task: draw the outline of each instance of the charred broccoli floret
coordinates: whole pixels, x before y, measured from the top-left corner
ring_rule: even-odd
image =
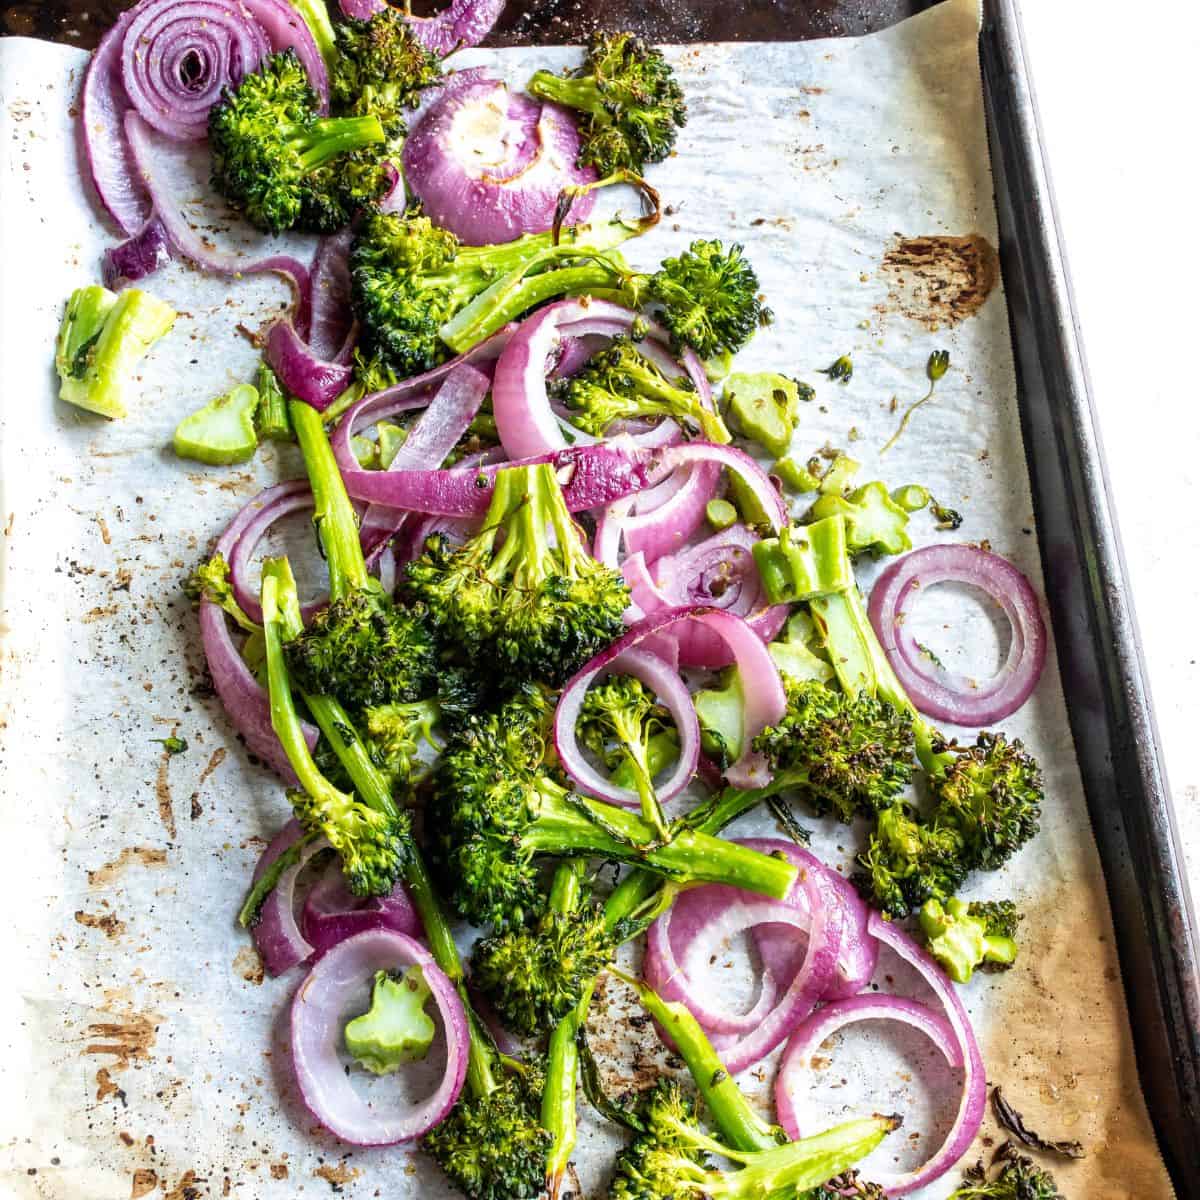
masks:
[[[998,1156],[1003,1165],[998,1174],[989,1181],[982,1167],[973,1168],[967,1174],[962,1185],[952,1193],[948,1200],[1065,1200],[1052,1176],[1027,1157],[1019,1154],[1010,1145]]]
[[[967,983],[976,968],[1005,969],[1015,962],[1018,947],[1015,938],[1020,916],[1014,904],[1008,901],[970,903],[950,897],[944,905],[936,899],[927,900],[920,909],[920,923],[932,954],[956,983]]]
[[[518,683],[532,676],[559,683],[622,632],[629,591],[620,574],[594,560],[584,548],[550,464],[505,469],[495,473],[492,499],[481,532],[456,549],[440,535],[430,538],[421,557],[407,567],[403,587],[407,595],[425,606],[429,620],[447,643],[474,661],[491,663],[502,675]]]
[[[850,697],[817,681],[787,684],[788,709],[781,720],[755,738],[754,748],[766,754],[772,770],[771,792],[798,791],[818,814],[831,813],[848,824],[856,815],[872,815],[891,805],[912,778],[913,740],[911,720],[905,712],[889,703],[866,696]]]
[[[315,522],[329,573],[330,603],[287,648],[287,665],[305,691],[334,696],[356,716],[368,708],[416,701],[434,692],[438,668],[437,647],[420,611],[394,605],[376,581],[368,575],[359,540],[357,519],[343,482],[319,413],[303,402],[292,401],[288,408],[302,451],[315,498]]]
[[[182,586],[185,594],[194,601],[207,600],[218,605],[247,633],[254,634],[261,631],[261,627],[248,617],[235,598],[230,580],[230,567],[224,556],[218,553],[197,566]]]
[[[308,833],[324,836],[340,857],[342,869],[351,891],[358,895],[383,895],[389,892],[404,869],[412,850],[411,823],[408,813],[397,808],[388,796],[356,796],[338,789],[319,769],[305,741],[296,709],[284,653],[284,644],[298,635],[302,625],[294,579],[286,559],[266,559],[263,566],[262,602],[266,660],[272,726],[303,789],[289,794],[297,818]]]
[[[601,907],[581,895],[584,864],[575,860],[558,866],[545,911],[530,922],[478,940],[472,954],[472,978],[508,1027],[525,1036],[548,1031],[576,1007],[585,989],[612,961],[615,943]]]
[[[523,924],[543,912],[545,899],[538,885],[537,856],[600,858],[637,865],[679,882],[725,882],[768,896],[784,896],[796,873],[792,865],[688,828],[677,830],[668,844],[660,844],[653,826],[627,810],[569,792],[552,778],[546,765],[549,703],[539,691],[527,689],[495,709],[472,716],[449,740],[435,769],[426,823],[453,908],[471,923],[506,929]]]
[[[275,233],[294,228],[327,234],[345,225],[356,209],[376,199],[381,178],[370,172],[365,183],[377,189],[364,193],[359,173],[325,168],[333,159],[384,141],[385,133],[377,116],[320,118],[316,96],[296,52],[289,50],[266,58],[255,72],[246,75],[235,89],[227,89],[208,114],[213,186],[257,227]]]
[[[591,38],[583,66],[566,77],[539,70],[526,87],[531,95],[581,111],[583,140],[578,164],[595,166],[604,175],[624,167],[641,173],[645,164],[663,161],[670,154],[679,128],[686,123],[686,107],[681,89],[660,51],[627,32],[606,33],[598,31]]]
[[[684,376],[670,381],[660,368],[643,354],[629,338],[619,337],[592,357],[578,373],[551,385],[552,393],[572,410],[571,420],[578,427],[596,436],[602,436],[614,422],[623,419],[674,418],[699,431],[707,440],[723,444],[732,440],[718,412],[704,404],[695,388]]]

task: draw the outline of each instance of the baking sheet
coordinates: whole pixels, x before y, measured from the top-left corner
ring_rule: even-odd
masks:
[[[126,422],[107,423],[57,404],[50,358],[62,297],[93,277],[109,236],[82,194],[69,114],[85,56],[38,42],[0,41],[0,123],[8,163],[0,184],[5,387],[0,405],[0,616],[0,822],[13,854],[3,884],[10,920],[0,937],[13,986],[1,997],[0,1181],[14,1197],[234,1196],[447,1194],[434,1168],[407,1150],[346,1151],[297,1106],[280,1019],[296,980],[267,980],[232,917],[262,841],[287,815],[281,788],[248,759],[206,687],[197,632],[178,583],[237,507],[267,482],[299,473],[297,460],[272,445],[246,468],[207,469],[175,460],[168,443],[179,417],[252,372],[255,353],[233,324],[260,325],[287,299],[283,284],[255,279],[232,287],[173,265],[150,286],[182,311],[175,331],[145,363],[140,396]],[[674,53],[692,109],[677,155],[652,174],[673,212],[628,255],[646,267],[700,235],[744,241],[778,319],[739,357],[739,369],[780,368],[817,386],[795,447],[843,446],[893,485],[918,480],[967,518],[957,537],[988,541],[1042,586],[1015,404],[1003,286],[988,287],[988,247],[996,241],[975,48],[976,5],[955,0],[880,35],[851,41],[684,47]],[[1170,1196],[1139,1093],[1101,879],[1052,656],[1035,697],[1005,728],[1023,737],[1047,770],[1045,830],[1005,872],[972,880],[971,895],[1012,895],[1026,910],[1021,964],[1005,976],[980,976],[964,990],[990,1073],[1035,1126],[1084,1141],[1090,1158],[1055,1170],[1067,1196]],[[935,1092],[954,1083],[919,1043],[862,1025],[831,1047],[820,1090],[833,1120],[864,1109],[908,1112],[909,1124],[879,1153],[908,1164],[924,1156],[948,1111]],[[982,673],[996,662],[1000,637],[985,610],[948,588],[921,607],[922,636],[950,667]],[[624,1023],[620,993],[606,988],[596,1025],[610,1078],[647,1079],[664,1057]],[[585,1193],[599,1196],[615,1142],[583,1102],[578,1174]],[[922,394],[928,352],[946,347],[953,367],[881,466],[876,459],[904,407]],[[532,67],[570,62],[571,53],[533,48],[481,55],[519,83]],[[862,833],[808,820],[825,861],[848,866]],[[740,950],[734,946],[714,964],[713,986],[736,991]],[[855,361],[849,385],[829,384],[817,371],[845,352]],[[741,1081],[767,1103],[771,1063]],[[190,749],[171,759],[155,740],[177,731]],[[912,522],[917,545],[942,537],[921,513]],[[773,831],[762,817],[744,819],[737,833]],[[907,986],[902,972],[885,959],[887,986]]]

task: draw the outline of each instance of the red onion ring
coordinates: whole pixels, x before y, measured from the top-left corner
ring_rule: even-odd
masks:
[[[252,930],[252,937],[268,973],[273,977],[283,974],[312,955],[314,948],[301,931],[295,916],[295,889],[299,875],[309,860],[329,844],[322,839],[317,839],[302,848],[300,860],[281,874],[275,886],[264,900]],[[287,822],[267,846],[254,869],[252,881],[256,883],[274,862],[305,834],[297,820],[293,819]]]
[[[630,808],[639,808],[640,799],[636,791],[617,786],[586,759],[578,745],[576,726],[588,689],[603,674],[626,674],[640,680],[668,710],[679,734],[679,757],[668,778],[656,791],[660,802],[667,803],[685,789],[696,769],[700,743],[699,724],[687,685],[672,666],[645,650],[631,647],[597,665],[597,660],[606,658],[604,651],[570,680],[562,691],[555,711],[554,736],[557,755],[564,770],[576,785],[587,794]]]
[[[214,687],[231,721],[244,738],[251,753],[268,763],[285,782],[294,786],[296,778],[271,723],[269,697],[244,662],[231,634],[226,614],[216,603],[202,597],[199,607],[199,622],[203,647]],[[261,508],[308,487],[304,481],[294,481],[267,489],[242,508],[218,540],[214,552],[230,561],[243,534]],[[315,747],[319,734],[315,727],[303,722],[304,736],[310,747]]]
[[[340,866],[334,861],[308,890],[301,913],[300,924],[303,935],[317,954],[322,954],[347,938],[369,929],[385,928],[419,939],[424,932],[408,891],[399,880],[387,896],[364,898],[353,895],[346,885]]]
[[[892,667],[914,705],[929,717],[966,726],[983,726],[1011,715],[1025,703],[1037,684],[1045,663],[1048,641],[1036,594],[1027,578],[1007,560],[968,544],[931,545],[903,556],[885,570],[874,587],[869,604],[869,616]],[[911,605],[922,589],[947,581],[969,584],[980,589],[999,606],[1010,623],[1012,634],[1008,657],[995,677],[981,684],[945,670],[922,655],[906,625]]]
[[[576,167],[581,143],[577,127],[564,109],[552,104],[543,105],[480,72],[467,87],[445,88],[419,118],[404,144],[403,163],[406,182],[428,216],[469,245],[497,244],[553,227],[559,197],[563,188],[596,181],[595,170]],[[572,222],[585,221],[595,204],[595,193],[590,191],[572,204]]]
[[[320,1124],[344,1141],[361,1146],[390,1145],[417,1139],[444,1118],[459,1097],[466,1075],[469,1034],[465,1010],[456,988],[424,947],[410,937],[393,930],[378,928],[359,933],[337,944],[319,958],[296,993],[291,1006],[291,1052],[297,1080],[306,1106]],[[446,1071],[434,1094],[405,1112],[383,1113],[355,1090],[338,1055],[347,1008],[363,985],[379,971],[409,966],[419,966],[440,1014],[446,1042]]]
[[[267,334],[264,357],[275,373],[284,391],[304,401],[319,412],[326,410],[350,384],[353,376],[352,368],[348,363],[323,360],[298,334],[290,318],[283,318],[272,323]]]
[[[204,269],[222,275],[237,276],[267,272],[283,274],[293,285],[297,301],[295,323],[300,330],[308,329],[310,305],[310,277],[308,268],[290,255],[276,254],[258,259],[251,259],[210,248],[168,194],[151,159],[152,131],[135,111],[125,113],[124,126],[136,171],[148,190],[154,211],[174,249]]]
[[[446,56],[458,49],[476,46],[484,40],[500,16],[505,6],[505,0],[453,0],[446,8],[432,17],[424,18],[409,16],[406,19],[417,40],[431,52]],[[344,11],[347,3],[354,7],[362,5],[365,0],[342,0]]]
[[[266,34],[238,0],[145,0],[132,11],[132,18],[122,40],[121,66],[123,83],[130,103],[150,125],[176,141],[200,140],[207,136],[208,114],[226,87],[236,87],[246,75],[254,71],[270,49]]]

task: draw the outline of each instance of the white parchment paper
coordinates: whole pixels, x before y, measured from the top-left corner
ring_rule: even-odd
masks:
[[[320,1131],[298,1103],[289,1071],[283,1014],[297,979],[268,980],[233,918],[252,864],[288,810],[278,782],[249,761],[205,682],[195,618],[178,585],[237,508],[265,484],[300,473],[291,451],[269,445],[245,468],[209,469],[176,460],[168,445],[179,417],[252,373],[256,353],[234,326],[258,327],[288,299],[283,283],[259,279],[230,285],[173,264],[147,285],[181,311],[175,331],[147,358],[129,419],[111,424],[57,403],[51,351],[64,296],[97,277],[100,252],[113,241],[82,187],[71,120],[84,54],[11,38],[0,43],[0,266],[3,276],[0,472],[0,826],[6,851],[0,943],[0,1193],[17,1197],[108,1200],[145,1196],[446,1195],[445,1183],[419,1154],[403,1149],[351,1151]],[[652,173],[671,211],[658,230],[629,249],[644,267],[700,236],[744,241],[777,318],[739,358],[738,369],[781,369],[818,387],[794,446],[802,457],[828,442],[864,461],[863,477],[923,483],[966,516],[958,535],[938,534],[926,513],[912,519],[917,545],[946,536],[987,541],[1043,587],[1014,400],[1014,377],[1002,286],[955,310],[953,272],[912,295],[913,273],[882,266],[903,237],[996,238],[975,48],[977,6],[955,0],[883,34],[857,40],[685,47],[674,53],[692,112],[675,156]],[[1037,1128],[1085,1142],[1090,1157],[1055,1171],[1069,1197],[1170,1196],[1138,1087],[1104,893],[1052,655],[1036,695],[1005,727],[1025,739],[1047,772],[1044,832],[1002,873],[971,880],[971,895],[1013,897],[1027,910],[1020,966],[1004,976],[979,976],[964,991],[990,1072]],[[858,1111],[903,1111],[909,1120],[875,1160],[912,1165],[932,1151],[948,1120],[955,1081],[926,1046],[883,1027],[859,1026],[831,1045],[819,1088],[831,1121]],[[969,594],[933,593],[917,615],[923,640],[951,667],[981,674],[996,668],[1004,634]],[[629,1027],[617,989],[605,990],[592,1026],[610,1081],[646,1079],[664,1062],[649,1033]],[[601,1196],[616,1140],[582,1100],[579,1176],[585,1194]],[[893,451],[876,461],[902,410],[924,392],[927,354],[946,347],[953,367]],[[536,66],[570,62],[572,52],[530,49],[476,55],[519,83]],[[863,832],[808,820],[825,861],[848,868]],[[732,999],[750,984],[741,947],[718,954],[709,984]],[[853,356],[853,381],[831,385],[817,372],[845,352]],[[740,1081],[768,1106],[773,1058]],[[878,983],[904,991],[913,981],[885,958]],[[154,738],[184,736],[188,752],[170,758]],[[751,817],[736,832],[775,832],[768,818]]]

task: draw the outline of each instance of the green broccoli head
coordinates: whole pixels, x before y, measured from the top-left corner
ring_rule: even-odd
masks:
[[[406,114],[417,107],[423,90],[438,83],[442,76],[441,59],[421,45],[401,13],[391,8],[384,8],[368,20],[345,20],[335,26],[337,52],[330,78],[331,103],[339,115],[376,115],[389,141],[396,142],[406,134]]]
[[[889,807],[911,780],[914,745],[910,717],[890,704],[862,695],[855,699],[814,680],[787,684],[788,707],[781,721],[756,737],[753,747],[766,755],[773,771],[773,790],[798,789],[818,814],[831,813],[847,823],[860,814],[870,815]]]
[[[224,556],[218,553],[196,567],[183,585],[184,593],[195,602],[204,599],[216,604],[235,620],[242,629],[252,634],[259,630],[259,626],[248,617],[235,598],[230,580],[230,567]]]
[[[422,1140],[423,1148],[436,1160],[453,1184],[472,1200],[528,1200],[541,1192],[552,1135],[540,1124],[540,1108],[544,1077],[536,1065],[526,1064],[522,1070],[508,1072],[496,1081],[496,1086],[484,1095],[464,1096],[448,1116]]]
[[[606,33],[598,31],[592,35],[584,65],[572,75],[565,77],[539,70],[526,88],[532,95],[582,112],[580,165],[596,167],[603,176],[625,169],[640,173],[646,164],[663,161],[673,149],[678,129],[686,123],[686,106],[681,89],[660,51],[627,32]]]
[[[860,869],[854,881],[873,905],[892,917],[901,918],[931,899],[945,902],[960,887],[968,872],[963,862],[963,841],[956,828],[943,826],[934,821],[924,824],[906,804],[896,803],[880,811],[866,849],[857,859]]]
[[[309,693],[334,696],[348,709],[357,714],[369,708],[418,700],[434,690],[438,667],[438,649],[420,611],[392,605],[382,594],[363,589],[351,591],[317,614],[301,635],[285,646],[288,667],[297,683]]]
[[[990,1182],[982,1166],[970,1169],[961,1185],[947,1200],[1064,1200],[1053,1177],[1027,1157],[1019,1154],[1010,1145],[1002,1153],[1002,1168]]]
[[[600,906],[592,904],[568,913],[548,911],[531,923],[478,940],[472,953],[472,978],[508,1027],[524,1037],[549,1030],[576,1007],[586,986],[613,961],[614,945]]]
[[[677,257],[664,260],[659,270],[645,280],[646,298],[662,307],[656,315],[667,328],[676,346],[692,346],[701,358],[708,359],[723,354],[734,354],[744,346],[759,325],[769,322],[771,315],[760,299],[758,278],[750,263],[743,257],[741,244],[732,244],[727,250],[719,240],[698,240]]]
[[[340,172],[318,170],[335,158],[384,141],[384,131],[376,116],[321,118],[306,71],[293,50],[267,57],[256,71],[245,76],[236,89],[227,89],[208,114],[213,186],[258,227],[276,234],[293,227],[326,234],[346,224],[355,204],[362,200],[344,189]]]
[[[675,1079],[659,1079],[653,1087],[639,1098],[637,1114],[644,1129],[618,1157],[609,1193],[613,1200],[662,1200],[700,1195],[699,1187],[708,1174],[708,1156],[705,1147],[694,1145],[687,1133],[698,1128],[694,1103]]]
[[[550,464],[506,469],[496,473],[492,500],[481,533],[454,550],[442,538],[431,539],[423,555],[407,567],[403,586],[410,596],[422,603],[443,639],[473,661],[492,663],[502,676],[517,682],[533,677],[560,683],[624,630],[622,615],[629,602],[628,588],[620,574],[593,559],[583,546]]]
[[[1041,769],[1019,740],[1009,741],[1003,733],[981,732],[973,746],[965,747],[943,742],[934,744],[935,768],[929,779],[939,819],[958,828],[967,849],[967,865],[972,868],[994,869],[1002,865],[1038,831],[1044,793]]]
[[[1014,934],[1020,917],[1011,901],[973,904],[951,897],[943,903],[936,899],[927,900],[920,909],[920,923],[929,945],[929,950],[955,982],[964,983],[969,981],[976,967],[986,964],[999,969],[1010,967],[1016,958],[1017,948]]]
[[[389,782],[393,790],[415,782],[427,775],[428,767],[419,756],[422,746],[437,750],[439,744],[434,732],[440,718],[440,707],[435,701],[426,700],[409,703],[390,703],[366,708],[363,713],[364,739],[371,760]]]
[[[657,419],[672,418],[700,431],[707,440],[723,444],[732,439],[719,414],[702,404],[698,391],[685,376],[670,381],[659,367],[642,354],[629,337],[619,337],[593,356],[576,375],[551,383],[551,392],[572,410],[572,422],[585,431],[601,437],[615,421],[627,419]]]

